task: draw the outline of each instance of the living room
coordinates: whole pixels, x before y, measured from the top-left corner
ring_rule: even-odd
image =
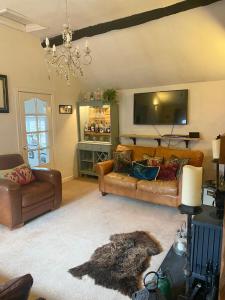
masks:
[[[0,155],[20,154],[31,163],[35,150],[29,158],[24,137],[24,120],[23,105],[28,94],[30,99],[43,98],[48,102],[49,132],[49,150],[39,157],[39,163],[30,167],[49,167],[60,172],[62,180],[62,202],[56,210],[41,213],[18,225],[24,225],[12,230],[2,222],[0,226],[2,246],[0,250],[1,264],[0,276],[3,282],[30,273],[34,280],[29,299],[41,297],[48,299],[129,299],[129,294],[119,292],[116,288],[101,284],[92,276],[86,276],[81,280],[71,275],[68,270],[87,262],[96,249],[108,243],[111,235],[129,233],[139,231],[149,232],[162,246],[162,253],[152,256],[148,267],[141,272],[141,276],[149,271],[156,271],[164,261],[174,242],[177,231],[186,220],[186,214],[181,214],[177,207],[155,204],[150,201],[139,201],[137,196],[113,193],[98,188],[97,176],[81,176],[79,157],[80,153],[81,129],[79,105],[85,102],[84,98],[101,91],[115,89],[118,112],[115,116],[119,124],[114,149],[110,149],[112,157],[117,144],[133,146],[132,136],[136,136],[136,145],[158,149],[158,140],[150,136],[159,136],[163,147],[176,148],[181,151],[185,150],[185,144],[183,140],[160,138],[164,135],[171,134],[180,136],[196,133],[198,137],[190,138],[187,150],[203,152],[203,187],[208,180],[216,181],[218,174],[222,178],[224,174],[223,163],[213,162],[212,141],[225,133],[225,108],[224,104],[225,86],[225,1],[177,1],[173,0],[155,1],[114,1],[110,4],[100,0],[88,3],[78,0],[58,1],[54,3],[48,0],[41,4],[36,0],[29,3],[23,0],[0,0],[0,34],[1,38],[0,59],[0,74],[4,75],[1,80],[8,93],[8,103],[0,101]],[[164,125],[134,124],[134,94],[149,93],[179,90],[188,90],[187,103],[187,121],[185,125]],[[82,53],[83,49],[91,49],[91,64],[83,67],[84,76],[71,76],[69,81],[55,72],[54,67],[46,63],[46,36],[49,37],[51,54],[55,43],[58,54],[62,44],[61,32],[66,21],[66,2],[69,22],[73,31],[71,45]],[[62,113],[58,108],[63,105],[72,111]],[[5,209],[3,196],[1,196],[0,210]],[[175,257],[179,262],[180,256]]]

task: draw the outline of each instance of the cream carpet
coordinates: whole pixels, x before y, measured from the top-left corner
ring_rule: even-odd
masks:
[[[71,276],[67,271],[71,268],[86,262],[96,248],[108,242],[110,234],[140,230],[149,231],[161,244],[164,250],[160,255],[153,256],[150,263],[150,270],[157,270],[170,247],[172,243],[177,229],[184,219],[176,209],[155,205],[122,197],[111,195],[104,197],[99,193],[96,180],[80,179],[65,183],[63,187],[63,206],[54,212],[48,213],[28,223],[22,228],[10,231],[0,224],[0,273],[1,279],[9,279],[27,273],[31,273],[34,279],[34,283],[30,300],[41,296],[49,300],[123,300],[130,299],[118,292],[95,285],[93,280],[88,277],[79,280]]]

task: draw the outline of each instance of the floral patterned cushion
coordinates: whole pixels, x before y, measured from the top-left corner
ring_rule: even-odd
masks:
[[[12,169],[4,170],[0,170],[0,178],[3,179],[7,179],[13,182],[17,183],[21,185],[25,185],[35,180],[35,176],[33,175],[32,171],[28,165],[26,164],[22,164]]]
[[[147,154],[143,154],[143,159],[147,159],[148,161],[148,165],[151,166],[160,166],[163,162],[163,157],[154,157]]]
[[[177,170],[176,177],[179,178],[182,174],[183,166],[188,164],[189,162],[189,158],[179,158],[174,155],[173,154],[170,158],[165,161],[165,165],[170,165],[176,163],[174,164],[178,164],[178,168]]]
[[[131,169],[132,165],[132,150],[127,150],[125,151],[118,151],[114,152],[113,156],[114,162],[114,167],[113,171],[116,172],[125,173],[129,173]]]

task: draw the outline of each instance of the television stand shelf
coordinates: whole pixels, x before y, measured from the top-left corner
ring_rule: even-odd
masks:
[[[119,137],[128,138],[132,140],[134,145],[136,145],[136,140],[139,139],[149,139],[157,141],[159,147],[160,145],[161,147],[161,141],[166,140],[184,141],[187,149],[189,146],[189,142],[192,141],[198,141],[201,139],[199,138],[190,138],[189,136],[181,135],[166,135],[162,136],[158,135],[147,135],[129,134],[123,134]]]

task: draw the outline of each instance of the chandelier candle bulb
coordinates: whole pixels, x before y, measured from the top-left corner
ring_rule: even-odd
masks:
[[[67,39],[67,43],[71,42],[70,41],[70,36],[68,32],[66,38]]]
[[[49,39],[46,37],[45,41],[46,45],[46,47],[49,47]]]
[[[212,149],[213,159],[219,159],[220,157],[220,139],[214,139],[212,142]]]
[[[191,165],[187,165],[183,167],[182,188],[182,197],[181,202],[183,205],[195,207],[197,206],[201,206],[202,202],[201,196],[202,190],[202,174],[203,170],[202,167],[195,167]]]

